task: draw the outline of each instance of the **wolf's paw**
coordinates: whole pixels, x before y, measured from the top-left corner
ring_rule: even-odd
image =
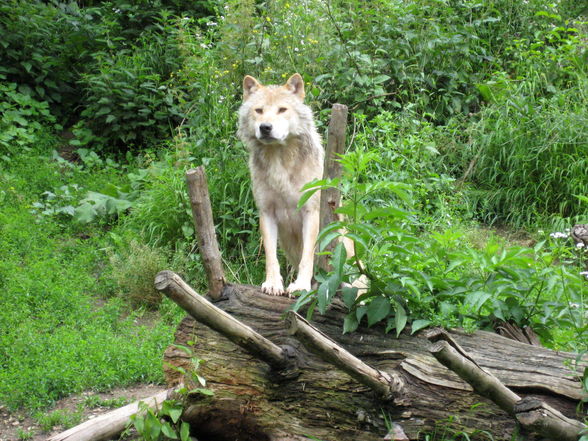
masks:
[[[283,283],[281,280],[277,280],[271,281],[272,280],[267,280],[262,284],[261,288],[262,292],[266,293],[267,294],[275,296],[279,296],[284,294],[284,290]]]
[[[303,281],[297,280],[290,284],[286,290],[286,292],[290,298],[293,293],[301,291],[310,291],[311,289],[311,284],[310,280],[306,281]]]

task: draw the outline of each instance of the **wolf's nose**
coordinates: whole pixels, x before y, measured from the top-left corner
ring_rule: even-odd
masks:
[[[262,135],[266,136],[270,134],[272,130],[272,124],[267,123],[263,123],[261,124],[260,125],[260,131]]]

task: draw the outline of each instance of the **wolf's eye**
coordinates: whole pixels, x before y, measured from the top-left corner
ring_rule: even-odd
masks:
[[[256,113],[261,114],[263,113],[263,108],[256,108],[255,111]]]
[[[287,108],[283,107],[281,107],[278,109],[278,113],[283,113],[287,111]]]

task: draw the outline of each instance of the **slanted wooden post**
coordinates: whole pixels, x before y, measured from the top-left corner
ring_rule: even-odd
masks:
[[[338,156],[344,153],[345,149],[347,117],[348,109],[346,105],[335,103],[332,108],[332,112],[328,130],[327,144],[324,161],[324,168],[323,179],[333,179],[341,176],[341,164],[336,160]],[[337,215],[335,211],[340,205],[341,194],[339,188],[329,188],[322,191],[321,195],[320,218],[320,231],[330,223],[338,219]],[[318,261],[318,265],[325,270],[329,270],[328,256],[320,255]],[[332,241],[323,251],[332,251],[336,245],[336,241]]]
[[[224,286],[226,282],[222,265],[221,256],[215,232],[206,174],[203,165],[190,170],[186,173],[186,179],[189,192],[190,200],[199,247],[207,277],[210,297],[216,300],[220,298]]]

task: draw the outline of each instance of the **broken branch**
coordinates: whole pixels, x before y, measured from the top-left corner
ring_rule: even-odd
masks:
[[[457,374],[465,381],[471,385],[476,393],[489,399],[506,412],[514,417],[525,429],[538,433],[551,439],[556,439],[562,441],[576,441],[580,436],[580,432],[587,427],[581,422],[568,418],[555,409],[537,399],[530,397],[522,399],[503,384],[495,376],[481,368],[475,361],[471,359],[459,345],[445,333],[435,335],[429,338],[443,338],[444,340],[437,341],[431,349],[432,355],[442,364]]]
[[[201,323],[220,333],[255,356],[268,364],[277,371],[293,367],[286,350],[276,345],[213,304],[197,293],[174,272],[166,270],[161,272],[156,276],[155,283],[156,289],[163,292],[192,316]]]
[[[361,383],[369,387],[385,400],[390,400],[397,397],[402,391],[404,383],[398,374],[380,371],[368,365],[350,353],[324,334],[295,312],[289,311],[286,316],[286,322],[290,333],[303,343],[307,348],[316,352],[325,360],[331,363]]]

